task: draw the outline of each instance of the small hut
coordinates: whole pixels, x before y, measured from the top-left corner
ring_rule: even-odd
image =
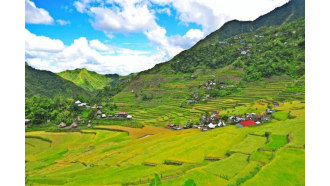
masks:
[[[101,116],[102,114],[101,110],[98,110],[96,114],[97,115]]]
[[[90,122],[87,126],[89,129],[91,126]]]
[[[58,128],[62,128],[66,127],[66,124],[63,122],[61,122],[58,126]]]
[[[77,128],[77,126],[78,126],[76,122],[73,122],[70,126],[70,128]]]

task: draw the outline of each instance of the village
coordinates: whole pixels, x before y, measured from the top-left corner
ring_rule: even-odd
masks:
[[[195,129],[199,129],[204,132],[205,131],[211,130],[220,127],[225,127],[228,125],[234,125],[237,127],[247,127],[252,126],[259,125],[272,119],[272,114],[276,112],[276,111],[277,110],[268,108],[269,109],[266,109],[263,115],[259,115],[255,113],[247,113],[244,115],[233,115],[228,117],[226,116],[220,116],[218,111],[216,110],[213,111],[212,115],[208,116],[208,114],[204,114],[201,116],[200,123],[198,124],[194,124],[189,121],[183,126],[171,123],[164,127],[167,129],[178,130],[193,128]],[[277,107],[279,106],[279,102],[275,101],[273,103],[273,107]]]
[[[168,123],[164,128],[173,130],[192,129],[200,129],[200,131],[206,131],[221,127],[225,127],[229,125],[234,125],[237,127],[247,127],[252,126],[259,125],[272,119],[272,115],[277,110],[268,108],[265,111],[263,115],[259,115],[255,113],[247,113],[243,115],[220,116],[218,111],[214,110],[211,115],[206,113],[202,115],[200,119],[200,123],[193,123],[188,120],[185,125],[181,125],[172,123]],[[103,107],[95,105],[90,107],[87,103],[83,103],[78,100],[74,103],[79,107],[84,107],[90,109],[97,109],[95,116],[98,119],[126,119],[130,120],[134,117],[127,112],[119,112],[115,115],[108,115],[102,112]],[[58,128],[65,128],[74,129],[78,127],[78,123],[84,123],[79,116],[68,126],[64,121],[57,125]],[[280,102],[275,101],[273,103],[273,107],[278,107]],[[30,122],[30,119],[25,119],[25,124],[27,127]],[[87,126],[89,129],[91,126],[91,120],[89,120]],[[51,122],[48,119],[47,122]]]

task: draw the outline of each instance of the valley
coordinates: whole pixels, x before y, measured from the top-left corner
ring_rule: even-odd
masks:
[[[56,74],[51,72],[34,69],[26,64],[26,104],[25,155],[26,185],[161,185],[213,185],[305,185],[305,23],[304,0],[293,0],[254,21],[230,21],[189,49],[180,53],[168,61],[156,65],[151,69],[125,76],[114,74],[101,74],[85,69],[67,70]]]

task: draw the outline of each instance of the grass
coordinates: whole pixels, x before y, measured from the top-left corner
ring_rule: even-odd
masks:
[[[275,120],[255,127],[239,128],[235,126],[229,126],[205,132],[194,129],[175,131],[153,126],[146,125],[141,128],[136,128],[107,124],[105,119],[103,125],[96,125],[89,129],[82,129],[78,132],[52,132],[38,131],[26,132],[26,168],[27,184],[46,185],[61,185],[65,184],[72,185],[116,185],[148,183],[156,173],[161,177],[163,185],[182,185],[187,179],[193,179],[197,185],[220,185],[237,184],[258,185],[262,183],[289,185],[296,183],[304,183],[304,151],[303,147],[305,143],[304,122],[304,103],[296,101],[283,103],[277,109],[285,113],[291,112],[295,119]],[[239,106],[229,111],[239,113],[255,110],[262,112],[267,106],[267,100],[260,100],[251,104]],[[163,164],[165,160],[183,163],[179,166]],[[211,157],[222,158],[218,161],[205,161],[204,157]],[[185,108],[179,108],[187,110],[177,117],[188,117],[184,114],[190,112]],[[163,117],[153,108],[149,108],[158,117]],[[266,132],[270,132],[269,141],[263,136]],[[144,166],[145,161],[157,166]],[[275,151],[271,152],[259,150],[260,148]],[[166,113],[166,117],[173,118],[172,114]],[[141,116],[148,111],[140,110]],[[290,142],[286,141],[288,133],[290,136]],[[232,152],[228,158],[227,152]]]
[[[237,174],[243,169],[245,168],[245,167],[248,163],[248,156],[244,154],[239,153],[235,153],[228,158],[227,159],[216,162],[205,167],[204,170],[210,173],[211,174],[213,174],[222,178],[228,180],[233,177]]]
[[[268,142],[265,146],[262,147],[269,150],[276,150],[280,148],[281,147],[282,147],[288,143],[287,138],[287,136],[279,135],[271,135],[270,138],[269,144]]]
[[[284,149],[279,150],[276,154],[275,158],[270,164],[263,167],[261,171],[256,175],[242,185],[262,185],[266,183],[268,184],[272,183],[276,183],[276,185],[303,185],[305,184],[304,180],[305,176],[305,151],[300,149]]]
[[[264,137],[256,136],[252,135],[248,135],[242,142],[234,146],[229,150],[232,152],[239,152],[241,153],[250,154],[254,151],[255,151],[266,143],[266,138]]]

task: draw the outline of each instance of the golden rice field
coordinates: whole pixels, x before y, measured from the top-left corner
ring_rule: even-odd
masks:
[[[104,125],[76,132],[50,132],[40,131],[26,132],[25,146],[26,150],[25,160],[26,174],[26,185],[147,185],[156,173],[161,177],[162,185],[182,185],[187,180],[192,178],[197,185],[233,185],[237,184],[248,185],[303,185],[305,177],[305,104],[297,101],[282,103],[278,108],[279,118],[268,123],[257,126],[245,128],[238,128],[233,125],[204,132],[194,129],[175,131],[157,127],[147,126],[143,128],[131,128],[119,126]],[[232,112],[243,112],[249,109],[263,108],[264,106],[261,102],[253,105],[239,107]],[[163,163],[169,161],[182,163],[182,165],[168,165]],[[290,111],[295,118],[291,119],[282,116]],[[218,161],[211,161],[205,160],[206,156],[221,159]],[[111,129],[119,129],[128,132],[121,132],[111,131]],[[264,136],[265,132],[271,132],[269,139]]]

